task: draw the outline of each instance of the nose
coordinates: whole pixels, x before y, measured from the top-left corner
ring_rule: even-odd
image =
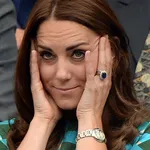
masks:
[[[71,79],[71,74],[70,69],[69,62],[66,61],[68,60],[63,60],[65,59],[61,60],[58,60],[57,64],[56,77],[57,80],[66,81]]]

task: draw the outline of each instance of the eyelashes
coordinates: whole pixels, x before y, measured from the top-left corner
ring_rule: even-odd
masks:
[[[83,50],[74,50],[72,54],[72,58],[77,59],[83,59],[85,56],[85,52],[87,51]]]
[[[86,50],[77,49],[75,50],[70,54],[72,55],[69,55],[71,58],[72,59],[76,61],[80,60],[78,61],[84,60],[85,56]],[[51,52],[46,50],[41,51],[39,52],[41,57],[43,58],[41,59],[48,60],[54,60],[57,56]]]
[[[40,52],[40,55],[43,59],[48,60],[52,60],[55,56],[55,55],[48,51],[43,50],[43,51]]]

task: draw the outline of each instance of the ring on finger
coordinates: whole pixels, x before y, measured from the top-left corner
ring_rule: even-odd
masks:
[[[102,80],[106,79],[108,75],[106,71],[104,70],[97,70],[96,73],[96,75],[98,75],[100,79],[101,80]]]

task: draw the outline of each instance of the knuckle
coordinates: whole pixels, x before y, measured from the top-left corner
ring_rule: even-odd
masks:
[[[31,75],[34,76],[39,72],[35,69],[33,70],[31,70]]]
[[[95,85],[93,84],[88,84],[86,87],[87,90],[91,92],[95,92],[97,89]]]
[[[42,84],[40,83],[35,83],[37,84],[32,85],[34,84],[31,84],[31,91],[34,92],[38,92],[42,90],[43,88]]]
[[[102,65],[103,66],[105,67],[103,68],[107,68],[107,63],[103,63],[105,62],[101,63]]]

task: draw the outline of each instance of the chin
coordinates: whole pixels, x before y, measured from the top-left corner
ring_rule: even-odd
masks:
[[[66,100],[56,101],[58,100],[55,101],[58,107],[63,110],[72,110],[77,108],[78,102],[70,101]]]
[[[77,108],[77,105],[69,104],[70,103],[65,103],[63,104],[57,104],[60,109],[65,110],[72,110]]]

